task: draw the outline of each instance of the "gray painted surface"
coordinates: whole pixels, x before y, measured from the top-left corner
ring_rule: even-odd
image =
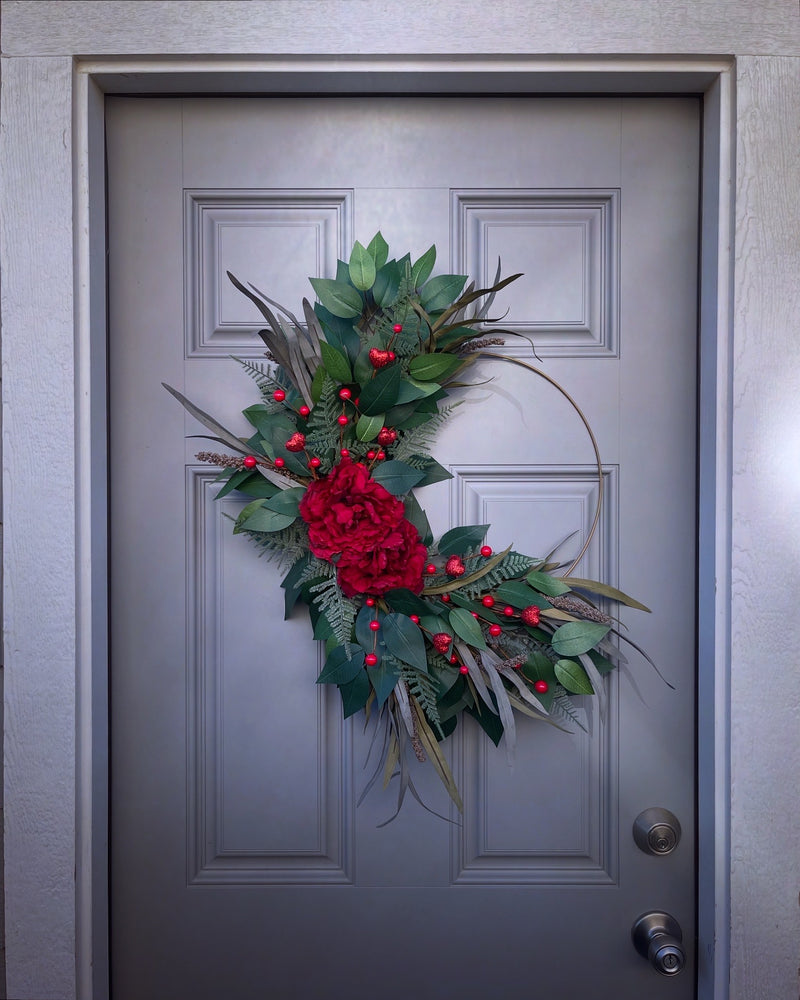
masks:
[[[716,535],[717,597],[702,625],[716,629],[716,659],[707,676],[711,734],[707,823],[700,831],[714,875],[709,885],[716,933],[703,939],[709,962],[703,996],[728,996],[725,962],[728,904],[733,926],[731,996],[793,1000],[797,993],[800,864],[795,847],[800,805],[792,792],[800,766],[800,729],[793,680],[779,672],[779,690],[750,673],[762,662],[793,668],[787,653],[799,643],[792,599],[798,588],[797,560],[785,545],[792,528],[782,513],[798,493],[781,446],[790,439],[775,415],[792,413],[796,398],[796,295],[800,237],[785,202],[800,186],[796,136],[800,16],[796,4],[777,0],[617,3],[573,6],[544,2],[484,8],[490,25],[461,3],[403,5],[416,30],[368,5],[259,4],[3,3],[2,294],[6,492],[6,855],[9,981],[16,997],[71,997],[103,994],[103,824],[91,812],[103,797],[103,738],[92,752],[92,657],[102,660],[102,645],[85,641],[94,618],[83,586],[102,577],[103,559],[92,561],[88,527],[97,497],[89,470],[87,421],[97,411],[90,390],[89,312],[102,308],[102,293],[89,285],[103,270],[85,236],[101,205],[87,133],[98,91],[87,74],[96,71],[107,86],[146,86],[121,68],[176,79],[189,68],[168,55],[194,50],[192,86],[213,91],[215,80],[231,85],[231,65],[207,53],[250,53],[249,70],[286,69],[285,45],[314,54],[311,63],[320,71],[331,53],[342,70],[347,52],[362,52],[347,65],[371,87],[381,69],[464,69],[463,51],[499,53],[494,62],[474,55],[470,64],[480,72],[501,66],[516,80],[568,67],[593,89],[620,70],[635,86],[649,87],[665,65],[637,54],[660,52],[670,57],[674,87],[704,68],[726,81],[727,67],[712,55],[736,55],[739,104],[722,106],[719,220],[713,220],[712,247],[720,220],[719,269],[705,276],[720,294],[708,307],[719,323],[719,366],[713,376],[718,449],[711,459],[713,504],[719,515]],[[733,886],[728,898],[727,821],[732,829]],[[736,248],[726,241],[728,207],[736,214]],[[726,513],[732,498],[738,510],[733,545]],[[83,689],[76,720],[74,683],[76,665]],[[443,60],[416,58],[421,47],[447,54]],[[81,819],[75,844],[76,774]],[[533,10],[536,23],[523,33],[518,26]],[[727,188],[729,151],[737,187]],[[728,773],[734,790],[734,812],[728,811]],[[728,619],[736,621],[735,643],[729,646]],[[75,621],[84,639],[75,654]],[[730,673],[735,700],[726,700]],[[76,396],[72,366],[79,364]]]

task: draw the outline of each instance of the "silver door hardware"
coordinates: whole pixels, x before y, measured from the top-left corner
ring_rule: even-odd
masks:
[[[676,975],[682,971],[685,965],[686,958],[682,943],[682,932],[678,923],[669,913],[655,911],[641,915],[632,926],[632,939],[638,953],[649,961],[655,970],[665,976]]]
[[[658,856],[666,855],[672,852],[677,846],[681,837],[681,826],[676,816],[667,809],[656,807],[646,809],[638,815],[633,826],[633,836],[638,847],[645,853]]]

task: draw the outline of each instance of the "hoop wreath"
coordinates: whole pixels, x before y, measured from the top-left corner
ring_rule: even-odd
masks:
[[[432,274],[437,253],[433,246],[417,260],[392,257],[380,232],[366,247],[356,241],[348,262],[340,261],[335,279],[310,278],[317,302],[303,301],[303,321],[256,288],[228,274],[234,285],[258,307],[268,326],[258,332],[266,347],[265,362],[239,361],[256,383],[261,398],[242,412],[255,431],[249,439],[238,437],[172,387],[166,387],[227,451],[198,453],[198,459],[220,467],[218,499],[234,491],[248,500],[232,527],[282,564],[286,618],[302,603],[308,607],[314,638],[324,643],[326,660],[316,683],[338,686],[345,717],[364,711],[384,729],[379,759],[361,798],[382,775],[384,787],[397,779],[397,816],[408,790],[420,801],[411,777],[410,756],[432,764],[459,811],[462,801],[441,746],[465,713],[472,716],[496,745],[504,738],[508,754],[514,753],[516,713],[564,728],[576,721],[575,698],[595,696],[604,711],[604,675],[623,659],[617,639],[624,639],[605,605],[615,601],[647,612],[646,606],[605,583],[572,576],[599,524],[604,477],[597,442],[585,414],[562,386],[532,363],[493,351],[510,332],[488,315],[497,293],[522,275],[515,274],[478,290],[462,275]],[[594,519],[580,552],[566,569],[557,562],[485,545],[488,524],[457,526],[435,540],[417,494],[426,486],[452,477],[427,451],[439,427],[450,417],[459,393],[470,391],[462,376],[479,356],[525,367],[562,394],[579,417],[591,441],[597,467],[598,499]]]

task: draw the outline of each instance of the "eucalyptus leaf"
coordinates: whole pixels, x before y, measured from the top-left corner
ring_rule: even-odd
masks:
[[[412,265],[412,279],[414,288],[419,288],[427,281],[431,274],[436,261],[436,248],[434,244]]]
[[[424,475],[417,485],[418,488],[453,479],[453,474],[448,470],[433,459],[429,457],[425,459],[423,471]],[[416,459],[421,456],[415,456]]]
[[[284,513],[270,509],[265,505],[273,501],[263,501],[264,505],[254,511],[246,518],[237,522],[234,531],[274,532],[282,530],[294,522],[298,513]]]
[[[482,525],[461,526],[451,529],[443,534],[438,545],[438,551],[445,556],[462,554],[468,549],[474,548],[482,543],[490,525]]]
[[[574,694],[593,694],[594,690],[584,667],[573,659],[559,659],[554,666],[554,671],[558,680],[567,691]]]
[[[647,612],[651,610],[643,604],[614,587],[600,582],[581,578],[566,577],[562,579],[564,583],[572,588],[577,588],[607,597],[633,608]]]
[[[547,608],[551,607],[548,601],[526,584],[518,580],[511,580],[501,584],[495,592],[496,600],[516,608],[524,608],[532,605],[542,608]]]
[[[368,669],[368,677],[375,691],[377,708],[380,709],[385,704],[395,687],[400,676],[400,670],[391,657],[385,657],[380,660],[379,664]]]
[[[344,318],[354,318],[361,315],[363,307],[363,301],[358,291],[350,285],[338,280],[319,278],[309,278],[310,282],[323,306],[336,316]]]
[[[562,656],[577,656],[588,651],[598,644],[610,630],[608,625],[586,621],[566,622],[554,632],[551,641],[554,650]]]
[[[362,670],[348,683],[339,685],[344,718],[348,718],[362,710],[370,697],[371,689],[370,681],[366,670]]]
[[[391,460],[380,463],[372,474],[372,478],[383,486],[387,491],[395,496],[403,496],[419,483],[424,476],[424,472],[413,468],[400,460]]]
[[[570,587],[557,578],[545,572],[533,570],[528,573],[526,577],[527,581],[538,591],[548,596],[559,596],[569,592]]]
[[[340,383],[346,384],[351,382],[353,378],[352,372],[349,360],[345,355],[325,341],[321,341],[320,345],[322,361],[328,374],[331,378]]]
[[[305,487],[291,487],[277,492],[271,498],[267,499],[264,505],[265,508],[271,510],[281,513],[297,515],[299,512],[299,504],[306,492]]]
[[[420,290],[420,300],[423,307],[428,313],[438,312],[445,309],[456,299],[463,289],[467,279],[465,275],[446,275],[432,277]]]
[[[362,292],[369,290],[374,283],[376,276],[376,264],[372,255],[360,242],[355,241],[349,261],[349,277],[356,289]]]
[[[456,372],[464,363],[464,359],[458,357],[451,354],[441,353],[430,353],[416,356],[409,364],[409,373],[418,381],[440,382]]]
[[[389,653],[399,660],[410,665],[423,672],[427,672],[427,659],[423,635],[418,625],[413,622],[405,614],[391,613],[385,616],[382,624],[383,638]]]
[[[374,261],[376,269],[380,269],[386,262],[388,258],[389,246],[379,230],[368,245],[367,249]]]
[[[402,278],[402,272],[395,261],[389,261],[378,270],[372,290],[372,294],[377,304],[384,308],[390,306],[397,296]]]
[[[456,634],[473,648],[488,649],[479,624],[469,611],[463,608],[453,608],[449,614],[450,626]]]
[[[328,656],[322,671],[317,679],[316,684],[346,684],[353,680],[364,668],[364,652],[358,649],[354,656],[348,657],[344,646],[336,646]]]
[[[432,534],[429,522],[426,514],[413,493],[409,493],[406,497],[404,503],[406,519],[416,527],[423,545],[427,547],[432,543]]]
[[[375,439],[384,425],[385,416],[382,412],[371,416],[367,415],[361,415],[358,419],[356,426],[356,435],[359,441],[368,442]]]
[[[385,412],[396,403],[402,376],[399,365],[392,364],[379,370],[372,379],[363,385],[359,398],[359,408],[362,414],[372,415]]]
[[[234,471],[228,478],[225,484],[216,495],[214,499],[219,500],[234,490],[238,489],[240,485],[253,475],[248,469]],[[256,474],[258,478],[266,482],[264,479]]]
[[[386,592],[384,598],[389,607],[395,612],[406,615],[417,614],[415,615],[422,616],[428,613],[429,607],[427,603],[411,591],[405,588],[396,588]]]

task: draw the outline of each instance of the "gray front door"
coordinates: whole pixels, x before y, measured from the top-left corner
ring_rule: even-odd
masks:
[[[694,994],[694,652],[696,305],[699,104],[695,100],[471,98],[118,100],[108,102],[112,585],[111,749],[112,967],[113,998],[420,998],[691,998]],[[526,272],[497,304],[532,342],[544,368],[581,404],[600,442],[606,497],[603,518],[578,572],[615,583],[653,607],[653,615],[624,614],[624,624],[676,687],[668,688],[639,656],[608,681],[609,713],[603,722],[591,704],[573,735],[521,721],[514,770],[474,727],[464,726],[448,749],[466,809],[451,825],[408,802],[394,824],[376,828],[392,811],[392,795],[376,788],[358,808],[369,738],[359,719],[343,722],[336,694],[314,684],[320,659],[303,618],[284,623],[280,573],[229,530],[236,496],[214,503],[213,470],[194,459],[205,443],[185,439],[201,430],[159,386],[165,380],[243,434],[240,410],[256,399],[253,385],[229,355],[259,359],[258,315],[226,282],[227,269],[293,309],[308,292],[307,275],[331,275],[354,239],[368,240],[379,228],[398,254],[439,247],[439,270],[469,273],[485,285],[501,255],[505,273]],[[424,497],[436,535],[454,523],[492,522],[491,544],[541,555],[573,531],[565,556],[577,551],[591,524],[598,491],[592,451],[578,417],[552,388],[523,369],[488,359],[474,369],[476,384],[432,448],[455,477]],[[630,926],[646,910],[668,910],[682,926],[690,962],[678,977],[659,977],[631,947]],[[669,857],[649,857],[635,846],[630,829],[637,814],[651,806],[667,807],[680,818],[684,839]],[[440,812],[449,806],[430,769],[419,769],[421,794]],[[505,345],[507,353],[534,358],[523,340]]]

